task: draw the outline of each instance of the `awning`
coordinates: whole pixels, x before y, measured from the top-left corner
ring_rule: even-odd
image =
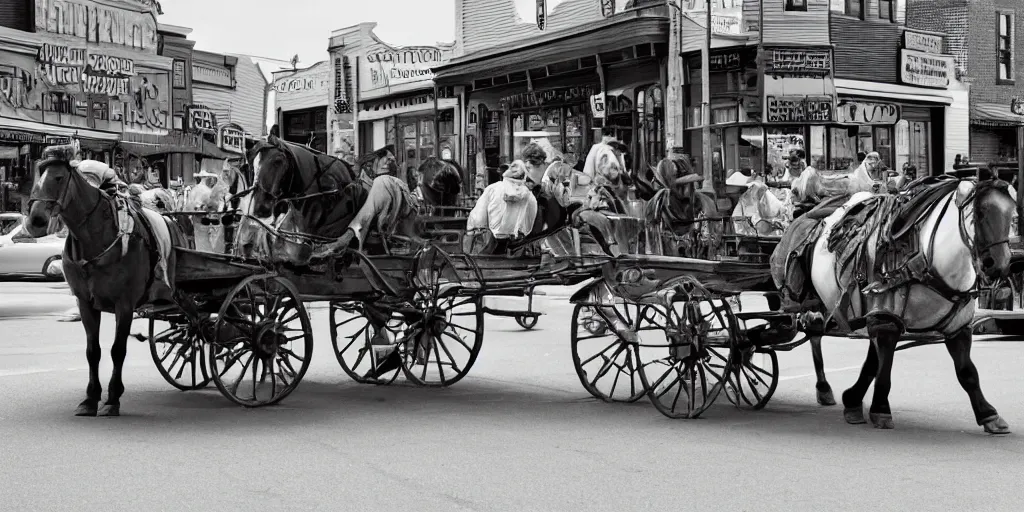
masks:
[[[913,102],[935,103],[945,105],[952,105],[954,101],[952,94],[945,90],[921,88],[911,86],[843,79],[834,79],[837,95],[856,96]]]
[[[203,139],[199,146],[177,145],[122,141],[117,144],[130,154],[140,157],[149,157],[154,155],[167,154],[194,154],[209,158],[224,159],[233,159],[244,158],[244,155],[227,152],[210,142]]]
[[[667,10],[660,5],[661,9],[639,9],[615,15],[608,18],[552,33],[543,37],[530,39],[521,43],[475,52],[433,69],[435,73],[434,82],[438,85],[453,85],[466,83],[474,79],[523,71],[567,60],[576,57],[593,55],[651,43],[668,43],[670,26]]]
[[[16,130],[37,133],[45,135],[71,137],[76,136],[101,141],[115,141],[119,139],[120,134],[116,133],[98,131],[90,129],[47,124],[43,123],[12,118],[0,117],[0,129]]]
[[[1014,127],[1024,125],[1024,116],[1020,116],[1011,112],[1009,103],[998,103],[976,102],[971,106],[970,113],[970,123],[976,125],[1006,127]]]

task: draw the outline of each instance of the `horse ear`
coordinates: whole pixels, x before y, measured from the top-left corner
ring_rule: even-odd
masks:
[[[964,204],[972,194],[976,186],[974,182],[970,181],[964,181],[959,184],[956,193],[956,203],[959,208],[963,208]]]

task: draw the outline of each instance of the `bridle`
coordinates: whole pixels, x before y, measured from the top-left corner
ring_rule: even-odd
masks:
[[[52,214],[60,217],[66,205],[67,196],[71,181],[74,179],[77,172],[68,162],[64,162],[68,169],[68,175],[61,185],[56,198],[38,197],[30,198],[28,205],[30,209],[35,202],[52,205]],[[73,226],[77,227],[83,224],[86,220],[92,216],[102,203],[102,201],[97,201],[89,212],[76,221],[73,225],[65,221],[69,228]],[[43,176],[47,171],[43,169]]]
[[[336,188],[329,190],[308,194],[309,190],[314,187],[332,166],[342,161],[336,159],[335,164],[324,166],[319,159],[313,159],[317,168],[313,177],[302,189],[296,197],[285,197],[289,191],[297,189],[296,185],[299,179],[298,162],[292,152],[286,148],[276,145],[269,145],[257,151],[257,155],[264,150],[273,148],[283,153],[288,163],[288,167],[285,172],[287,176],[287,187],[278,187],[278,191],[272,192],[264,186],[260,177],[256,176],[254,185],[242,193],[248,193],[254,190],[258,190],[270,197],[274,204],[274,210],[282,203],[301,202],[330,195],[338,194],[342,191]],[[309,147],[305,149],[312,151]],[[297,184],[302,186],[301,182]]]

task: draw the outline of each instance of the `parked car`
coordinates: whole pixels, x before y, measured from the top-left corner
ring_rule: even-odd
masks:
[[[61,259],[66,237],[65,233],[52,234],[37,239],[30,236],[23,226],[23,215],[16,213],[1,213],[0,218],[0,275],[41,275],[51,280],[64,280]]]

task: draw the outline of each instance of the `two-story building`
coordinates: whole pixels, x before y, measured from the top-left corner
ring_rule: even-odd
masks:
[[[538,3],[539,8],[519,11],[523,3],[510,0],[456,0],[456,42],[452,61],[434,69],[437,87],[454,87],[453,93],[461,99],[463,142],[458,155],[477,176],[487,175],[485,171],[521,157],[522,148],[535,140],[570,163],[585,158],[590,146],[601,138],[601,127],[613,128],[620,140],[629,146],[633,169],[656,163],[665,153],[665,91],[668,84],[667,72],[670,23],[666,2],[637,0],[612,2],[570,0]]]
[[[452,87],[435,87],[433,69],[449,62],[455,45],[397,47],[381,41],[373,32],[377,23],[364,23],[332,32],[329,51],[335,66],[331,122],[336,151],[366,154],[387,145],[395,145],[397,161],[401,168],[418,167],[424,159],[434,156],[462,161],[460,140],[462,115],[459,100]]]
[[[974,162],[1000,162],[1015,161],[1020,157],[1019,148],[1024,142],[1024,61],[1018,54],[1024,50],[1024,4],[1017,0],[908,0],[908,25],[919,29],[944,32],[947,36],[947,49],[954,57],[958,71],[970,85],[970,152],[963,152]]]
[[[908,163],[916,165],[922,173],[939,173],[951,166],[955,153],[966,151],[967,91],[956,79],[952,56],[945,50],[943,33],[907,30],[903,0],[714,0],[710,68],[710,111],[713,179],[715,183],[732,171],[781,173],[791,149],[803,149],[809,164],[826,171],[847,171],[859,163],[858,154],[877,151],[887,167],[899,169]],[[683,61],[678,68],[681,90],[680,101],[671,101],[671,118],[678,114],[683,126],[675,125],[669,137],[701,165],[701,48],[704,43],[706,2],[684,0],[673,16],[680,16],[681,30],[673,33]]]
[[[330,100],[331,68],[327,61],[321,61],[307,68],[275,71],[273,75],[272,93],[276,117],[276,123],[279,127],[281,138],[287,141],[308,146],[318,151],[328,153],[328,104]]]

